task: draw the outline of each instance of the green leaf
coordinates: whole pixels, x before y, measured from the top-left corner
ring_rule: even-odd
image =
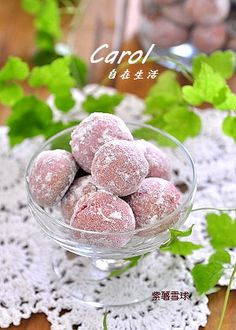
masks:
[[[68,95],[59,96],[55,98],[55,103],[56,107],[64,112],[68,112],[75,104],[75,101],[72,96],[70,92]]]
[[[40,100],[33,96],[25,96],[16,103],[13,107],[12,112],[8,120],[10,142],[11,146],[13,146],[21,142],[26,138],[42,135],[51,125],[52,121],[52,114],[51,110],[46,103]]]
[[[183,92],[183,96],[185,100],[189,103],[194,106],[197,106],[201,104],[202,102],[202,96],[196,92],[196,90],[191,86],[184,86],[182,90]]]
[[[138,264],[142,258],[150,254],[148,253],[146,253],[146,254],[138,256],[127,258],[125,260],[130,262],[126,266],[120,269],[113,270],[109,275],[109,278],[122,275],[122,274],[126,272],[130,269],[138,265]]]
[[[236,246],[236,220],[231,218],[228,214],[224,213],[222,213],[219,215],[213,213],[206,215],[208,233],[210,237],[212,246],[217,249],[224,248],[235,248]]]
[[[7,61],[3,68],[0,71],[0,81],[15,80],[22,80],[26,79],[29,73],[29,70],[28,65],[19,58],[12,56],[10,56]]]
[[[36,36],[36,42],[38,49],[42,51],[53,52],[54,50],[54,37],[50,34],[44,31],[37,31]]]
[[[201,294],[206,293],[217,284],[223,274],[223,266],[221,263],[217,262],[211,262],[208,264],[198,264],[194,266],[192,270],[192,274],[197,291]]]
[[[71,56],[71,61],[70,66],[71,74],[74,79],[79,87],[81,88],[85,86],[87,82],[87,78],[88,70],[86,63],[80,58],[75,56]]]
[[[227,116],[224,120],[223,122],[223,126],[222,126],[224,133],[228,136],[233,137],[236,142],[236,117],[231,116]]]
[[[120,104],[120,103],[123,99],[123,95],[119,94],[107,95],[109,94],[104,94],[98,97],[95,97],[91,95],[88,95],[86,99],[83,103],[82,106],[85,111],[89,113],[98,112],[109,113],[113,114],[114,112],[114,108]]]
[[[231,51],[232,50],[229,50],[225,51],[217,51],[208,56],[204,54],[201,54],[195,57],[193,61],[193,73],[195,78],[200,74],[201,68],[202,63],[206,63],[211,66],[213,70],[217,72],[225,79],[229,79],[233,74],[235,69],[236,59],[235,52]]]
[[[30,78],[29,83],[32,87],[47,86],[50,92],[54,94],[56,97],[55,101],[57,106],[62,110],[66,112],[75,105],[71,92],[71,88],[75,86],[76,82],[70,75],[70,62],[71,60],[70,55],[62,58],[58,58],[49,65],[45,65],[41,67],[36,67],[32,70]]]
[[[194,137],[199,134],[199,133],[201,129],[201,121],[198,115],[184,107],[176,107],[176,108],[168,112],[164,115],[164,120],[166,123],[164,126],[164,130],[177,138],[181,141],[183,141],[187,138],[190,137]]]
[[[35,65],[42,66],[52,63],[55,60],[62,57],[60,56],[62,55],[57,54],[54,49],[52,51],[46,50],[38,50],[33,56],[33,62]]]
[[[23,10],[24,10],[32,14],[37,14],[39,11],[41,7],[41,0],[22,0],[21,2]]]
[[[197,77],[192,86],[185,86],[182,88],[183,94],[184,99],[190,104],[199,105],[204,102],[208,102],[216,105],[223,102],[226,96],[226,83],[219,73],[214,71],[208,64],[202,63],[200,71]]]
[[[223,249],[219,249],[210,257],[209,262],[209,263],[214,262],[226,263],[230,263],[231,262],[231,258],[230,254],[225,250]]]
[[[193,251],[202,248],[202,246],[191,242],[183,241],[179,240],[179,237],[187,237],[191,235],[192,233],[193,226],[190,227],[190,228],[184,231],[182,231],[174,229],[169,229],[170,233],[170,240],[166,243],[161,245],[160,250],[164,252],[169,252],[173,254],[183,255],[184,256],[192,254]]]
[[[104,313],[103,324],[103,330],[108,330],[107,325],[107,320],[108,312],[106,312]]]
[[[197,244],[191,243],[193,242],[189,242],[177,240],[176,241],[172,243],[169,247],[161,247],[161,251],[166,251],[172,253],[170,254],[175,254],[184,256],[191,255],[195,249],[196,250],[202,248],[202,246]]]
[[[38,14],[36,17],[35,23],[37,30],[46,32],[56,38],[56,39],[60,37],[61,33],[60,24],[60,15],[59,8],[58,4],[56,0],[43,0],[40,10],[39,9]]]
[[[160,75],[158,79],[156,84],[152,87],[145,101],[146,105],[145,113],[157,115],[163,114],[163,109],[168,109],[171,105],[176,104],[175,105],[183,102],[183,99],[180,85],[177,81],[177,74],[172,71],[166,71]]]
[[[24,94],[23,90],[19,85],[15,83],[10,83],[12,84],[4,84],[0,85],[0,102],[5,105],[9,106],[13,106],[18,100],[22,98]]]

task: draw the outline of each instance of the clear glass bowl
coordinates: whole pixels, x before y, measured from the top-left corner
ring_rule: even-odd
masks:
[[[28,177],[35,159],[41,151],[60,148],[70,150],[69,142],[71,133],[73,128],[67,129],[57,134],[44,143],[33,156],[29,163],[26,173],[26,182],[29,206],[32,214],[44,232],[53,240],[62,247],[71,253],[64,254],[69,259],[74,259],[76,255],[89,258],[87,263],[83,267],[83,275],[86,282],[91,280],[91,285],[94,286],[94,280],[102,280],[106,281],[108,274],[113,270],[123,267],[130,262],[124,259],[135,256],[142,255],[158,249],[160,245],[167,241],[169,237],[169,233],[168,228],[179,228],[186,220],[191,210],[196,189],[196,173],[194,163],[188,151],[178,140],[166,133],[158,129],[147,125],[143,125],[132,123],[126,123],[131,132],[141,128],[145,128],[146,133],[149,137],[151,142],[158,144],[161,149],[163,145],[168,145],[167,151],[174,148],[174,153],[172,153],[172,164],[181,162],[188,171],[188,176],[181,177],[181,173],[178,177],[176,184],[180,183],[185,186],[185,191],[182,195],[181,203],[177,209],[173,212],[159,221],[156,225],[147,226],[147,227],[121,233],[107,232],[98,232],[81,230],[73,227],[64,221],[59,206],[50,209],[46,209],[38,205],[33,198],[30,189],[28,181]],[[82,287],[75,288],[74,283],[70,293],[81,301],[97,306],[107,306],[111,303],[105,299],[104,301],[96,302],[93,296],[86,297]],[[129,242],[124,246],[119,248],[110,248],[96,245],[96,241],[102,237],[108,237],[115,240],[123,238],[126,242],[129,238]],[[125,305],[150,298],[151,293],[149,289],[149,292],[143,292],[138,300],[136,296],[127,298],[112,302],[112,305]],[[63,261],[53,260],[54,269],[59,279],[62,277],[59,267]],[[79,238],[80,232],[89,236],[89,243]],[[78,266],[73,260],[73,266],[78,273]],[[78,282],[80,279],[81,272],[78,275]],[[94,272],[95,268],[99,272]]]

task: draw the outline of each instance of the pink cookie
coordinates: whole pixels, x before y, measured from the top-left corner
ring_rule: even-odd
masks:
[[[155,0],[156,3],[160,5],[169,5],[174,3],[178,0]]]
[[[177,24],[169,20],[168,18],[159,16],[150,26],[150,37],[153,42],[157,44],[158,47],[165,48],[176,46],[185,42],[188,38],[188,30],[184,27]]]
[[[195,22],[206,25],[210,25],[219,23],[223,21],[228,15],[230,10],[230,0],[187,0],[186,5],[186,10]]]
[[[54,205],[58,203],[62,198],[73,181],[77,171],[77,167],[76,163],[74,159],[70,153],[64,150],[57,149],[53,150],[44,151],[39,154],[35,160],[28,179],[29,181],[30,189],[34,199],[41,206],[45,207],[49,207]]]
[[[153,225],[157,224],[163,217],[171,213],[176,210],[180,203],[180,193],[174,185],[170,182],[160,178],[146,178],[141,184],[138,190],[134,194],[129,197],[129,203],[134,213],[136,221],[137,227],[144,227],[148,225]],[[165,230],[170,226],[176,221],[178,220],[178,216],[177,219],[169,219],[168,223],[163,223],[159,231]]]
[[[165,6],[162,8],[162,12],[164,15],[164,16],[168,18],[174,22],[181,25],[189,27],[190,26],[193,24],[193,20],[189,14],[188,13],[186,9],[185,3],[178,3],[176,4]]]
[[[142,180],[147,176],[149,168],[148,163],[144,156],[143,152],[134,142],[117,140],[118,141],[112,141],[103,145],[95,155],[92,165],[92,176],[97,186],[119,196],[125,196],[129,195],[137,190]]]
[[[200,24],[210,25],[219,23],[223,21],[229,14],[230,8],[230,0],[187,0],[185,8],[186,8],[187,13],[191,16],[194,21]]]
[[[164,152],[153,144],[144,140],[137,140],[139,141],[135,141],[135,142],[138,146],[142,148],[145,157],[148,162],[149,166],[149,170],[148,177],[157,177],[162,178],[168,180],[170,180],[171,176],[171,173],[170,162]]]
[[[85,198],[83,203],[78,202],[73,217],[71,221],[71,225],[79,229],[98,232],[101,233],[105,232],[114,233],[114,234],[94,234],[78,232],[78,237],[85,240],[85,242],[98,247],[114,248],[118,248],[126,245],[131,238],[132,234],[116,234],[117,233],[135,230],[135,219],[132,211],[129,205],[124,201],[118,197],[104,191],[98,191],[89,195],[89,198]]]
[[[90,174],[86,176],[80,177],[74,180],[74,181],[66,193],[61,202],[61,206],[63,217],[64,215],[65,220],[70,221],[71,218],[74,212],[75,206],[80,198],[86,195],[93,193],[97,191],[97,187],[96,187]]]
[[[128,128],[122,120],[118,117],[110,114],[100,113],[94,113],[84,120],[73,130],[70,143],[72,148],[72,153],[74,157],[78,163],[85,171],[90,173],[91,169],[92,162],[95,154],[103,144],[113,140],[134,140]]]
[[[226,41],[226,31],[225,24],[221,24],[209,26],[200,26],[200,25],[195,27],[192,34],[192,41],[195,46],[200,50],[207,53],[210,53],[218,49],[222,48]]]
[[[236,51],[236,37],[234,38],[229,39],[229,40],[227,44],[227,48],[231,49],[235,51]]]

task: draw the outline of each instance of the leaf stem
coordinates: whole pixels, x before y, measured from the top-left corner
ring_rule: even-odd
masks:
[[[218,326],[217,330],[221,330],[222,328],[223,323],[228,302],[230,292],[231,288],[234,278],[234,277],[236,273],[236,263],[233,270],[233,271],[231,275],[230,279],[225,296],[223,307],[220,320]]]
[[[225,209],[210,207],[201,207],[203,208],[199,208],[193,209],[192,208],[191,213],[194,212],[205,210],[214,210],[222,212],[225,212],[236,211],[236,208],[231,208]]]

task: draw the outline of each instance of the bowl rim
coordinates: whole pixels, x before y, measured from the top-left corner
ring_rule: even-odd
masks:
[[[61,136],[73,131],[78,125],[73,126],[65,129],[61,131],[54,135],[43,143],[41,145],[33,155],[28,163],[25,174],[25,178],[28,197],[28,202],[32,204],[34,209],[41,213],[41,215],[48,217],[55,225],[60,226],[65,229],[70,230],[74,232],[79,232],[87,234],[105,235],[115,235],[115,236],[131,234],[133,235],[139,233],[157,229],[164,223],[179,213],[191,200],[194,196],[196,192],[197,186],[197,176],[195,164],[193,159],[190,153],[186,147],[176,138],[170,134],[160,129],[147,124],[140,123],[136,123],[131,121],[124,121],[126,125],[130,125],[135,126],[138,128],[146,128],[150,129],[155,132],[164,136],[176,144],[185,154],[190,162],[191,166],[193,179],[188,193],[186,198],[179,205],[174,211],[160,219],[158,223],[149,225],[139,228],[122,232],[113,232],[107,231],[101,232],[89,230],[86,230],[74,227],[67,223],[55,217],[50,214],[34,200],[29,185],[29,181],[28,179],[31,168],[36,158],[44,149],[50,145],[50,143]],[[148,140],[147,142],[152,141]],[[59,205],[59,203],[56,205],[55,206]],[[30,208],[32,209],[32,205]]]

